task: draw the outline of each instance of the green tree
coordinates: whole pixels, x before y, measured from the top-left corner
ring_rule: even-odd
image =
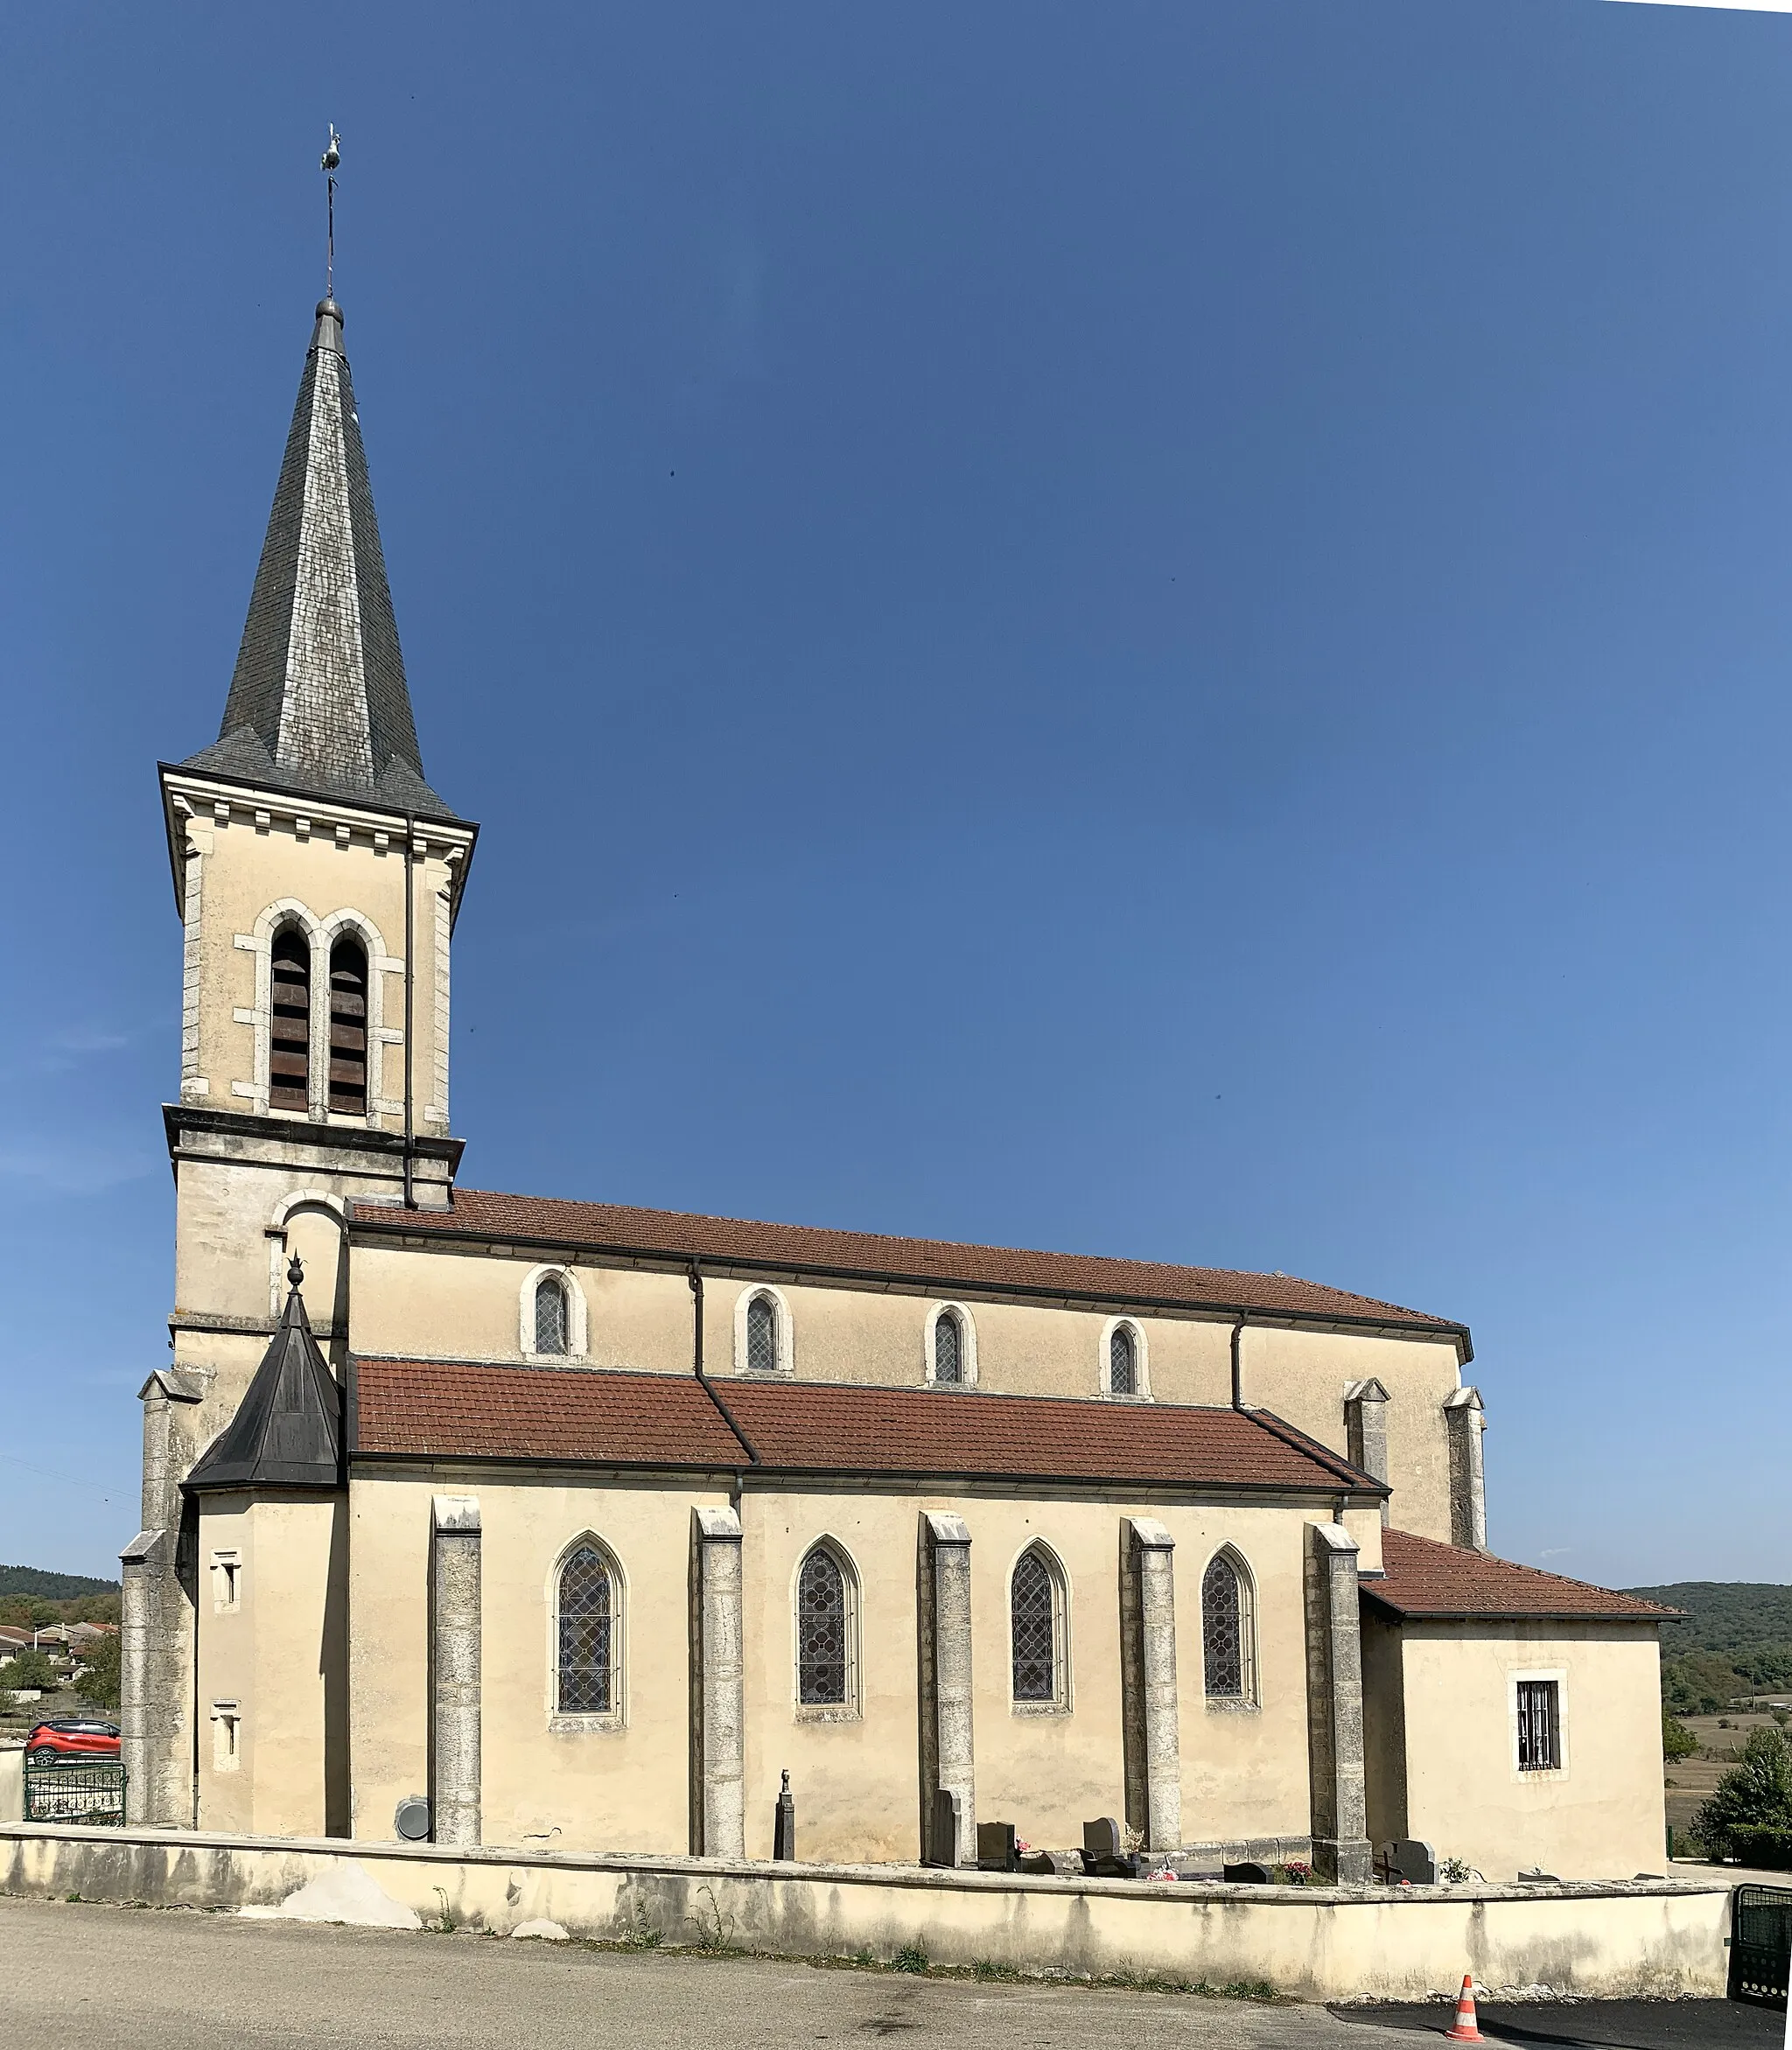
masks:
[[[1665,1706],[1662,1711],[1662,1742],[1664,1760],[1671,1761],[1694,1755],[1700,1747],[1698,1739],[1680,1722]]]
[[[18,1651],[0,1666],[0,1689],[16,1690],[50,1689],[56,1685],[57,1675],[49,1656],[40,1650],[26,1648]]]
[[[20,1593],[0,1597],[0,1623],[19,1627],[37,1628],[53,1624],[61,1620],[57,1604],[44,1598]]]
[[[1734,1698],[1750,1692],[1749,1683],[1720,1655],[1699,1651],[1667,1662],[1662,1668],[1662,1693],[1665,1706],[1677,1715],[1716,1713],[1728,1708]]]
[[[96,1641],[82,1654],[84,1669],[75,1683],[75,1693],[96,1708],[118,1709],[121,1691],[121,1638],[115,1633]]]
[[[1774,1830],[1792,1832],[1792,1745],[1778,1728],[1759,1728],[1749,1732],[1739,1764],[1723,1776],[1711,1799],[1696,1812],[1691,1828],[1710,1855],[1721,1858],[1738,1854],[1732,1841],[1738,1830]]]

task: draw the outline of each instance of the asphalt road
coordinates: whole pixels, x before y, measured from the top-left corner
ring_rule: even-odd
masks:
[[[0,2007],[10,2041],[38,2050],[264,2050],[323,2044],[410,2050],[525,2045],[528,2050],[598,2050],[649,2043],[656,2050],[756,2050],[761,2046],[869,2044],[890,2039],[971,2050],[1081,2050],[1117,2038],[1138,2050],[1410,2050],[1414,2023],[1440,2035],[1447,2011],[1391,2011],[1385,2018],[1120,1991],[977,1984],[747,1960],[599,1952],[579,1946],[360,1930],[0,1897]],[[1524,2032],[1503,2040],[1530,2045],[1623,2045],[1639,2050],[1782,2044],[1778,2018],[1704,2003],[1629,2009],[1650,2025],[1670,2019],[1694,2033],[1585,2033],[1606,2009],[1519,2010]],[[1564,2013],[1582,2033],[1550,2033]]]

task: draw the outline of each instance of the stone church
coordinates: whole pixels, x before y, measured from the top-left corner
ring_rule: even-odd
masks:
[[[1487,1873],[1627,1879],[1664,1856],[1656,1608],[1494,1557],[1486,1549],[1481,1401],[1461,1323],[1285,1277],[969,1245],[488,1192],[463,1186],[450,1095],[452,945],[479,834],[425,779],[336,303],[319,304],[218,739],[159,773],[176,906],[184,933],[180,1086],[164,1114],[178,1201],[171,1358],[144,1385],[143,1530],[123,1553],[126,1760],[131,1821],[220,1832],[767,1858],[787,1773],[806,1858],[970,1860],[976,1821],[1005,1820],[1040,1847],[1078,1845],[1085,1819],[1116,1816],[1152,1851],[1310,1858],[1320,1877],[1368,1884],[1374,1844],[1420,1837]]]

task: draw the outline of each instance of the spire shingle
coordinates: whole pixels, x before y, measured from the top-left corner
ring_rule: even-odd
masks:
[[[368,797],[397,808],[453,816],[424,776],[347,361],[342,351],[342,310],[328,298],[319,304],[219,740],[185,764],[322,794]]]
[[[196,1492],[268,1486],[333,1488],[342,1485],[340,1390],[311,1332],[299,1287],[300,1268],[295,1259],[292,1283],[283,1317],[230,1424],[193,1466],[185,1484]]]

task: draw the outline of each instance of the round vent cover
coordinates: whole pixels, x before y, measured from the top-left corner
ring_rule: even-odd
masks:
[[[430,1829],[430,1812],[429,1802],[422,1795],[404,1797],[397,1805],[395,1815],[395,1825],[397,1837],[402,1841],[421,1842],[429,1838]]]

